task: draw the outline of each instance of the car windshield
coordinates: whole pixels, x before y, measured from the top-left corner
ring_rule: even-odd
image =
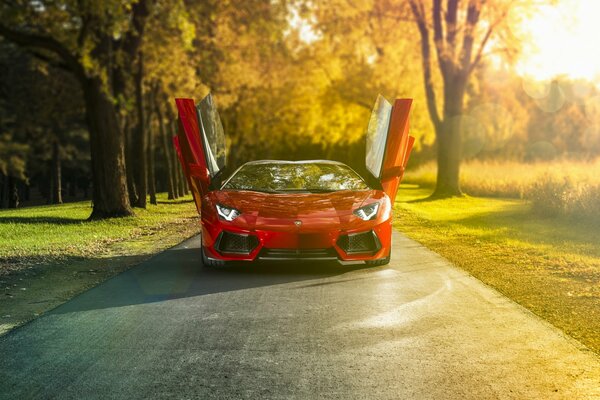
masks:
[[[342,164],[319,162],[301,162],[297,163],[291,162],[263,162],[247,164],[241,167],[224,185],[222,189],[239,190],[248,190],[266,192],[329,192],[345,190],[365,190],[369,188],[362,178],[350,168]]]

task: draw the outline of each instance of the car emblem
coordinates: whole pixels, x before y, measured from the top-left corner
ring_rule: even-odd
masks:
[[[302,225],[302,221],[298,220],[294,221],[294,224],[299,227],[300,226]]]

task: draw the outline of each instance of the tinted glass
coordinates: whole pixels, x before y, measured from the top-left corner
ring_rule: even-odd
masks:
[[[385,153],[385,149],[391,113],[392,111],[392,106],[383,96],[379,95],[374,107],[369,121],[366,138],[367,138],[366,151],[366,165],[368,169],[376,178],[380,178],[381,170]]]
[[[364,190],[369,188],[355,172],[345,165],[324,163],[260,163],[258,164],[246,164],[224,185],[223,189],[250,190],[272,192],[324,192],[344,190]]]
[[[215,175],[226,165],[226,156],[225,137],[224,132],[220,118],[212,97],[209,93],[197,106],[198,115],[202,131],[202,139],[209,171],[211,176]]]

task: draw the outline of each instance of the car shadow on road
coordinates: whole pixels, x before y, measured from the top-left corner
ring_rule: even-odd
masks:
[[[130,269],[85,292],[53,310],[51,314],[59,314],[151,303],[268,286],[320,279],[343,274],[356,269],[364,268],[364,264],[344,266],[337,263],[307,262],[246,263],[220,268],[209,268],[202,265],[200,250],[196,248],[173,248],[162,253],[141,264]]]

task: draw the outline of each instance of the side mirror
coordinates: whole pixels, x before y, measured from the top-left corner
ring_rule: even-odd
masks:
[[[381,178],[384,181],[389,179],[398,177],[404,174],[404,167],[400,166],[394,166],[396,167],[389,168],[383,171]]]
[[[208,169],[197,164],[189,164],[189,166],[190,176],[195,178],[199,180],[207,185],[210,183],[210,177]]]

